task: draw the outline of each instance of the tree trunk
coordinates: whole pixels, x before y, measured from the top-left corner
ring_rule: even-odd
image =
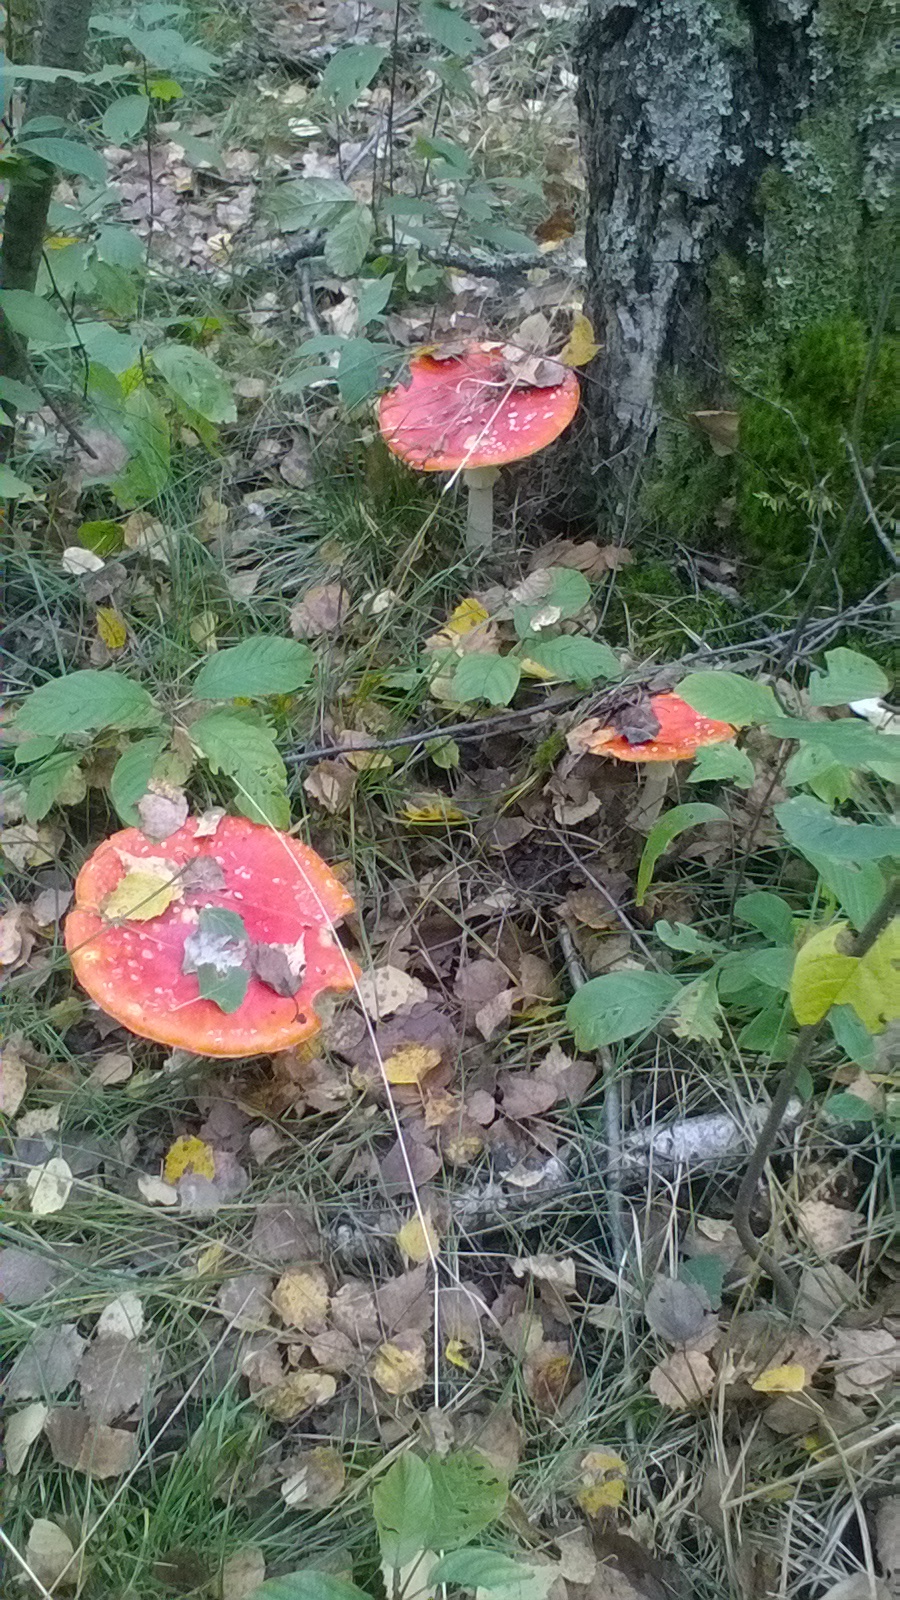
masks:
[[[30,158],[23,161],[10,180],[4,218],[2,246],[0,250],[0,288],[34,291],[41,259],[49,209],[56,180],[56,169],[41,160]],[[83,70],[92,0],[45,0],[37,64],[76,72]],[[71,79],[59,78],[49,82],[33,81],[27,96],[25,121],[48,116],[65,119],[71,110],[77,86]],[[0,315],[0,374],[21,379],[27,374],[24,344]],[[0,458],[5,459],[12,445],[12,429],[0,429]]]
[[[853,107],[858,109],[859,43],[868,24],[841,0],[591,0],[581,42],[580,105],[588,179],[588,306],[602,350],[591,387],[600,451],[618,476],[629,476],[652,440],[670,381],[687,380],[699,394],[694,403],[713,408],[723,397],[723,330],[711,305],[711,286],[724,260],[756,276],[758,316],[783,332],[847,307],[863,166]],[[799,201],[795,220],[766,216],[765,195],[771,173],[796,187],[808,127],[819,137],[831,118],[837,118],[836,135],[846,141],[839,151],[840,174],[821,177],[819,210],[814,192]],[[827,30],[844,9],[856,55]],[[799,268],[777,257],[804,245],[809,260]],[[817,145],[813,192],[826,164]],[[787,306],[776,305],[788,273]]]

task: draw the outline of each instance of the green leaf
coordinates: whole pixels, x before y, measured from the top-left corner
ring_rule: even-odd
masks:
[[[727,821],[727,814],[718,806],[702,802],[695,802],[675,807],[658,820],[649,833],[638,868],[636,896],[636,905],[642,905],[651,882],[656,862],[677,836],[687,829],[706,822]]]
[[[58,738],[41,735],[16,746],[13,755],[15,767],[27,766],[44,759],[49,755],[56,754],[58,750]]]
[[[100,122],[104,136],[113,144],[120,146],[128,145],[141,133],[147,122],[150,103],[148,96],[137,94],[116,98],[106,109]]]
[[[315,661],[312,650],[304,643],[278,636],[260,636],[245,640],[239,645],[214,652],[207,657],[192,685],[191,694],[197,699],[220,699],[251,698],[273,694],[289,694],[310,681]]]
[[[773,943],[786,946],[791,944],[793,939],[793,914],[789,905],[782,897],[768,891],[755,891],[737,898],[734,908],[735,916],[741,921],[755,928]]]
[[[466,150],[457,143],[437,134],[420,134],[415,139],[413,148],[416,155],[434,164],[434,176],[455,179],[469,177],[473,171],[471,158]]]
[[[742,957],[745,969],[753,979],[769,987],[785,992],[789,989],[794,965],[795,953],[792,947],[776,946],[744,952]]]
[[[337,114],[341,115],[353,105],[362,91],[374,80],[388,52],[385,47],[373,45],[354,45],[338,50],[328,63],[320,80],[320,92],[331,101]]]
[[[104,728],[132,729],[152,726],[160,722],[160,713],[146,689],[116,671],[87,669],[52,680],[29,694],[16,713],[15,724],[17,732],[61,736]]]
[[[127,227],[119,225],[102,225],[98,231],[96,244],[97,254],[100,260],[110,265],[130,270],[141,269],[146,258],[146,247],[137,234]]]
[[[725,743],[701,748],[697,753],[694,764],[687,776],[687,782],[692,783],[712,781],[731,782],[743,789],[749,789],[755,780],[755,768],[749,756],[734,745]]]
[[[372,1600],[370,1596],[352,1583],[328,1573],[307,1569],[269,1580],[253,1591],[248,1600]]]
[[[866,1069],[872,1068],[876,1061],[876,1049],[874,1039],[850,1005],[837,1004],[832,1007],[828,1018],[833,1037],[850,1061]]]
[[[682,1262],[679,1268],[678,1275],[679,1280],[702,1289],[707,1296],[711,1310],[717,1310],[721,1304],[726,1262],[716,1254],[703,1254]]]
[[[885,876],[875,862],[868,862],[859,866],[848,863],[840,863],[814,853],[805,852],[823,884],[856,929],[861,929],[880,903],[885,891]]]
[[[140,826],[140,818],[137,809],[137,803],[145,794],[155,766],[167,742],[167,736],[159,735],[131,744],[119,757],[110,780],[110,794],[117,813],[125,826]]]
[[[701,934],[694,928],[681,922],[672,923],[664,919],[654,923],[654,933],[666,946],[677,951],[692,954],[718,954],[724,947],[717,941],[712,940]]]
[[[381,315],[388,304],[394,283],[396,274],[390,271],[381,277],[364,279],[359,285],[358,296],[358,319],[360,327],[364,327],[370,322]]]
[[[328,229],[324,246],[325,261],[330,271],[339,277],[351,277],[358,273],[365,261],[374,233],[374,217],[369,207],[362,204],[355,204],[346,209]]]
[[[791,1031],[791,1017],[789,1007],[781,997],[769,1001],[747,1025],[738,1034],[737,1042],[742,1050],[765,1055],[771,1060],[785,1060],[792,1046],[795,1035]]]
[[[40,409],[44,401],[38,390],[32,386],[6,376],[0,376],[0,400],[7,402],[19,411],[30,412]]]
[[[453,1452],[443,1457],[431,1456],[427,1463],[434,1489],[434,1512],[428,1547],[446,1551],[466,1543],[486,1527],[501,1517],[508,1501],[508,1485],[487,1462],[483,1457],[473,1452]]]
[[[451,738],[438,738],[429,742],[426,747],[426,751],[429,758],[436,766],[443,770],[453,770],[459,767],[460,761],[460,750],[456,741]]]
[[[382,1558],[386,1566],[395,1569],[403,1568],[428,1545],[434,1509],[433,1481],[424,1460],[411,1452],[404,1452],[376,1483],[372,1495],[372,1505]]]
[[[607,974],[590,980],[574,995],[567,1006],[566,1019],[574,1034],[579,1049],[593,1050],[648,1031],[660,1021],[682,990],[678,981],[665,973],[633,970]]]
[[[133,506],[160,494],[168,483],[170,464],[170,438],[168,421],[157,399],[146,385],[141,384],[126,396],[116,431],[120,429],[132,453],[124,472],[109,485],[122,507]]]
[[[91,362],[107,369],[112,375],[127,371],[136,364],[141,350],[141,340],[138,335],[122,332],[103,321],[93,320],[82,320],[75,323],[75,334]],[[133,391],[134,396],[150,393],[146,389],[139,388]]]
[[[356,197],[352,189],[340,180],[322,177],[290,180],[278,186],[268,201],[267,213],[282,232],[289,232],[326,226],[336,218],[340,209],[349,204],[356,204]]]
[[[890,691],[890,681],[879,665],[869,657],[849,648],[839,647],[825,653],[827,673],[813,673],[808,690],[810,702],[816,706],[834,706],[867,699],[880,699]]]
[[[848,1092],[840,1092],[828,1097],[823,1103],[822,1108],[825,1114],[838,1122],[868,1124],[876,1121],[877,1111],[860,1097]]]
[[[768,721],[779,714],[779,707],[771,687],[726,671],[690,673],[677,687],[677,694],[702,715],[740,727]]]
[[[463,58],[469,57],[478,50],[485,48],[484,38],[477,28],[459,11],[440,0],[422,0],[420,7],[420,19],[423,30],[440,46],[453,55]]]
[[[249,973],[242,967],[231,967],[221,971],[215,964],[200,964],[196,971],[200,997],[212,1000],[223,1013],[229,1014],[237,1010],[243,1002],[249,985]]]
[[[43,819],[55,804],[72,770],[77,766],[81,751],[62,751],[47,757],[29,771],[26,787],[25,817],[33,825]]]
[[[347,409],[351,411],[375,398],[380,386],[380,373],[378,353],[375,346],[367,339],[359,337],[345,340],[341,348],[336,376],[342,400]]]
[[[124,547],[124,537],[122,525],[110,519],[100,519],[81,523],[77,530],[77,538],[81,545],[104,558],[121,551]]]
[[[688,1040],[716,1043],[722,1038],[721,1013],[718,997],[715,972],[710,972],[683,987],[672,1008],[670,1015],[673,1032],[677,1037]]]
[[[237,415],[235,403],[230,386],[221,369],[203,352],[176,341],[169,341],[152,350],[151,357],[154,365],[177,397],[206,420],[215,423],[234,422]]]
[[[18,499],[29,500],[36,498],[33,486],[16,474],[12,469],[7,466],[0,464],[0,500]]]
[[[95,184],[104,185],[107,181],[107,169],[105,160],[99,152],[72,139],[57,137],[29,138],[16,144],[16,149],[34,155],[66,172],[86,178]]]
[[[527,656],[538,665],[552,672],[556,678],[586,687],[598,679],[611,680],[621,677],[623,669],[617,658],[607,644],[578,635],[563,635],[553,639],[538,640],[527,648]]]
[[[860,863],[876,861],[900,855],[900,826],[891,824],[857,823],[832,815],[827,806],[812,797],[801,796],[776,804],[774,813],[787,841],[809,858],[814,854],[837,862]]]
[[[519,685],[521,673],[520,664],[514,657],[478,652],[473,652],[463,656],[459,661],[452,678],[451,689],[454,699],[462,703],[473,701],[484,700],[493,705],[508,705],[513,698]]]
[[[784,770],[783,782],[787,788],[806,786],[831,809],[836,805],[851,799],[857,791],[858,786],[851,768],[835,762],[829,751],[813,745],[801,744],[790,758]]]
[[[797,739],[808,745],[828,751],[836,763],[871,771],[889,782],[900,782],[900,739],[854,717],[828,721],[814,722],[780,717],[770,721],[767,730],[778,737]]]
[[[439,1559],[429,1575],[428,1589],[437,1584],[448,1583],[467,1589],[495,1589],[519,1582],[527,1575],[528,1569],[519,1562],[495,1550],[470,1547],[450,1552]]]
[[[236,803],[241,813],[254,821],[266,822],[281,830],[290,825],[290,809],[286,790],[287,776],[283,761],[268,730],[254,714],[235,710],[213,712],[191,724],[189,730],[191,741],[206,759],[214,772],[221,772],[233,781],[236,791]]]
[[[73,344],[75,336],[72,326],[56,307],[43,297],[25,290],[7,289],[0,291],[0,309],[13,331],[30,343],[48,348],[67,347]]]
[[[514,624],[519,637],[531,642],[542,628],[555,626],[558,621],[576,616],[589,604],[591,597],[590,585],[582,573],[572,568],[554,567],[546,570],[550,580],[546,593],[532,602],[522,602],[515,604],[513,614]],[[541,620],[552,613],[552,620]]]

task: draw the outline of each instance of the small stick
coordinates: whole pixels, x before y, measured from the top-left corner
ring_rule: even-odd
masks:
[[[793,1310],[796,1299],[796,1289],[789,1276],[755,1236],[750,1223],[750,1213],[757,1188],[773,1149],[786,1108],[793,1095],[801,1069],[807,1062],[814,1046],[823,1032],[829,1014],[827,1010],[819,1021],[801,1027],[790,1057],[783,1070],[766,1119],[744,1174],[735,1202],[734,1225],[742,1244],[754,1260],[772,1280],[778,1300],[787,1311]],[[864,957],[900,909],[900,877],[890,884],[880,904],[853,941],[847,953],[856,958]]]

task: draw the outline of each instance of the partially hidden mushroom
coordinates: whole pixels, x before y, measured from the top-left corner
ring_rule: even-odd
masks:
[[[649,701],[650,718],[632,717],[633,725],[626,733],[614,722],[603,725],[599,719],[589,719],[575,727],[569,735],[569,746],[575,752],[595,754],[635,763],[674,762],[693,759],[702,747],[733,740],[736,730],[729,724],[702,716],[673,692],[652,696]],[[628,708],[617,719],[627,725]]]
[[[105,1012],[139,1036],[201,1055],[234,1058],[278,1051],[309,1039],[321,1026],[313,1004],[322,991],[352,989],[358,970],[335,937],[334,925],[353,908],[352,898],[328,866],[313,850],[288,835],[245,819],[213,814],[208,818],[194,817],[160,843],[129,827],[102,842],[84,865],[76,880],[74,905],[65,923],[65,942],[78,982]]]
[[[553,442],[567,428],[577,409],[581,390],[575,372],[550,358],[532,356],[517,347],[496,342],[477,342],[447,346],[413,357],[407,382],[385,393],[379,405],[380,430],[390,450],[409,465],[423,472],[460,472],[468,491],[466,545],[475,554],[491,550],[493,539],[493,487],[500,466],[528,457]]]

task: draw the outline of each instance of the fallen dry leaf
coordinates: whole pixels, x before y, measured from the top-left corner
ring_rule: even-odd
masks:
[[[426,1046],[409,1045],[396,1052],[384,1062],[385,1072],[388,1082],[396,1085],[407,1084],[417,1084],[431,1071],[440,1066],[442,1058],[440,1051]]]
[[[708,1299],[702,1289],[695,1285],[661,1276],[655,1280],[645,1301],[644,1314],[651,1328],[667,1343],[678,1346],[688,1344],[716,1325],[716,1318],[710,1316]]]
[[[402,1254],[415,1264],[433,1260],[440,1252],[440,1237],[431,1220],[430,1214],[425,1213],[423,1221],[416,1213],[403,1225],[395,1235],[395,1240]]]
[[[837,1351],[834,1373],[835,1388],[838,1393],[851,1398],[870,1395],[900,1375],[900,1341],[886,1329],[836,1329],[834,1335]]]
[[[101,903],[101,911],[106,920],[148,921],[162,915],[172,903],[183,898],[183,886],[176,865],[163,859],[141,858],[138,866],[129,869]]]
[[[755,1391],[766,1394],[793,1394],[802,1391],[807,1381],[807,1372],[801,1364],[793,1363],[770,1368],[763,1372],[750,1385]]]
[[[860,1231],[861,1221],[857,1213],[836,1206],[825,1201],[805,1200],[798,1205],[798,1219],[804,1233],[820,1256],[826,1257],[842,1252]]]
[[[244,1331],[259,1331],[269,1327],[271,1319],[271,1298],[273,1286],[273,1279],[265,1273],[248,1273],[225,1280],[221,1285],[216,1298],[216,1305],[221,1314],[236,1327]]]
[[[714,454],[721,456],[731,455],[737,450],[739,441],[739,427],[740,417],[738,412],[726,410],[701,410],[687,413],[688,418],[708,437]]]
[[[673,1411],[682,1410],[696,1404],[710,1394],[715,1380],[715,1373],[706,1355],[695,1351],[676,1351],[652,1370],[649,1380],[650,1390],[662,1405]]]
[[[352,801],[358,779],[357,772],[344,760],[323,760],[313,767],[303,784],[304,791],[331,815],[341,814],[348,809]]]
[[[49,1412],[47,1406],[40,1402],[33,1402],[10,1416],[6,1421],[4,1435],[4,1453],[7,1472],[13,1477],[17,1475],[23,1466],[31,1446],[40,1435]]]
[[[587,1452],[582,1458],[579,1467],[580,1485],[574,1496],[578,1504],[589,1516],[595,1516],[602,1510],[619,1506],[623,1503],[626,1486],[626,1463],[618,1454],[603,1450]]]
[[[127,1431],[92,1422],[83,1410],[71,1408],[55,1408],[44,1425],[54,1459],[57,1463],[99,1479],[121,1476],[133,1466],[138,1456],[137,1435]]]
[[[142,1333],[144,1325],[144,1314],[141,1300],[135,1292],[125,1291],[106,1305],[101,1313],[95,1331],[96,1336],[118,1335],[127,1339],[135,1339]]]
[[[29,1306],[41,1298],[56,1284],[60,1275],[60,1264],[49,1257],[15,1247],[0,1248],[0,1304],[19,1307]]]
[[[528,1393],[539,1410],[550,1413],[557,1411],[562,1401],[574,1386],[579,1376],[578,1368],[571,1353],[566,1345],[557,1341],[547,1341],[540,1344],[523,1362],[523,1379]]]
[[[343,1459],[336,1449],[323,1446],[290,1456],[283,1464],[285,1475],[281,1485],[281,1495],[287,1505],[293,1508],[303,1505],[312,1510],[323,1510],[337,1501],[342,1493],[346,1475]]]
[[[292,1373],[276,1386],[264,1390],[254,1395],[255,1402],[275,1421],[289,1422],[310,1410],[328,1403],[336,1394],[337,1382],[334,1376],[320,1371],[303,1370]]]
[[[89,1074],[87,1081],[103,1087],[109,1087],[125,1082],[131,1077],[133,1070],[133,1062],[131,1057],[123,1051],[110,1051],[100,1056]]]
[[[26,1063],[12,1046],[5,1044],[0,1049],[0,1116],[11,1117],[15,1115],[25,1095],[27,1086],[27,1072]]]
[[[62,1157],[52,1157],[41,1166],[31,1169],[26,1176],[26,1183],[30,1196],[30,1207],[33,1215],[46,1216],[61,1211],[68,1200],[74,1180],[72,1170]]]
[[[285,1324],[307,1334],[320,1333],[326,1326],[330,1295],[328,1281],[323,1271],[315,1266],[307,1268],[290,1269],[281,1276],[272,1294],[272,1303],[277,1314]]]
[[[137,803],[141,829],[145,836],[155,841],[163,841],[183,826],[189,814],[189,804],[182,790],[170,785],[151,780],[147,792]]]
[[[149,1388],[155,1367],[151,1352],[137,1344],[133,1338],[113,1333],[94,1338],[83,1355],[77,1373],[80,1386],[82,1406],[92,1422],[105,1423],[126,1415],[142,1402]]]
[[[310,588],[296,605],[292,607],[289,618],[292,635],[297,638],[312,638],[335,631],[345,622],[350,612],[351,598],[347,590],[338,583],[330,583]]]
[[[426,1347],[420,1334],[406,1331],[398,1334],[394,1340],[384,1343],[377,1352],[372,1363],[372,1378],[385,1393],[393,1397],[405,1396],[421,1389],[427,1381],[426,1364]]]
[[[249,1600],[264,1581],[266,1573],[266,1562],[262,1551],[257,1547],[248,1547],[235,1552],[223,1562],[221,1577],[221,1600]]]
[[[414,1005],[427,999],[427,990],[421,981],[397,967],[388,965],[363,974],[358,981],[357,993],[360,1002],[372,1020],[377,1021],[390,1016],[402,1007]]]
[[[201,1139],[191,1136],[180,1136],[170,1147],[166,1156],[163,1171],[165,1183],[173,1185],[187,1173],[213,1180],[215,1176],[215,1153],[211,1147]]]
[[[53,1588],[73,1561],[74,1547],[70,1538],[55,1522],[42,1518],[36,1518],[32,1524],[25,1550],[25,1557],[33,1574],[44,1586]]]

